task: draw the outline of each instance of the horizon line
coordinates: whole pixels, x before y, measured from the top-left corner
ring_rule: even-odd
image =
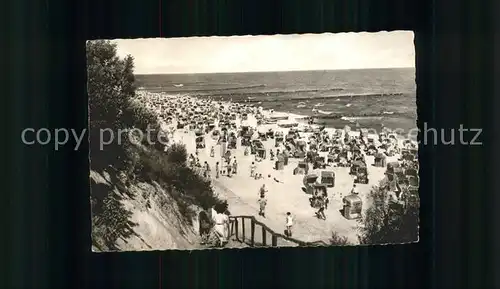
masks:
[[[401,67],[384,67],[362,68],[357,68],[335,69],[305,69],[283,70],[276,70],[270,71],[272,70],[254,71],[245,71],[223,72],[191,72],[187,73],[179,72],[152,73],[134,73],[134,75],[182,75],[205,74],[232,74],[255,73],[261,73],[284,72],[301,72],[324,71],[338,71],[361,70],[365,70],[388,69],[415,69],[415,66],[403,66]]]

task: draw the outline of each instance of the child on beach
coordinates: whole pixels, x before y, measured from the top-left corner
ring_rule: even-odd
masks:
[[[258,201],[260,209],[259,211],[259,215],[265,218],[265,208],[267,204],[267,198],[266,200],[265,196],[261,195]]]
[[[290,212],[287,212],[286,215],[286,227],[285,232],[286,236],[291,237],[292,235],[293,218]]]
[[[356,187],[356,183],[355,185],[354,183],[351,191],[351,194],[356,195],[358,194],[358,191]]]

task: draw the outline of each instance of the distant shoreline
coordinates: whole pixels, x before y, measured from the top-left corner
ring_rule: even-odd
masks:
[[[163,73],[153,73],[149,74],[145,73],[137,74],[133,74],[136,76],[149,76],[172,75],[210,75],[239,74],[246,74],[277,73],[283,73],[306,72],[318,72],[341,71],[355,71],[364,70],[368,71],[373,70],[416,70],[416,67],[392,67],[388,68],[362,68],[340,69],[332,69],[310,70],[292,70],[270,71],[255,71],[247,72],[243,71],[235,72],[210,72],[188,73],[177,73],[173,72]]]

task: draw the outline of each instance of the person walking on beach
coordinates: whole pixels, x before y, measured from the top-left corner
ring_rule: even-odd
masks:
[[[267,203],[267,198],[266,200],[265,196],[261,195],[258,201],[260,210],[259,211],[259,215],[265,218],[265,210]]]
[[[264,183],[259,190],[259,195],[261,198],[266,196],[265,195],[268,191]]]
[[[236,176],[237,172],[237,165],[238,167],[236,158],[235,156],[232,164],[233,174],[235,174]]]
[[[219,163],[220,162],[216,162],[215,169],[216,173],[216,177],[218,180],[220,171]]]
[[[286,236],[291,237],[292,235],[293,217],[290,212],[287,212],[286,215],[286,222],[285,226],[286,226],[285,232]]]
[[[221,165],[221,169],[220,171],[221,175],[226,175],[226,170],[227,160],[223,158],[220,161]]]
[[[204,165],[205,177],[207,178],[211,177],[210,176],[211,171],[210,166],[206,160],[204,163]]]
[[[252,162],[250,168],[250,177],[255,177],[256,166],[254,162]]]
[[[227,162],[227,176],[230,177],[231,177],[232,173],[232,159],[229,158]]]
[[[326,216],[324,212],[326,204],[325,205],[325,200],[322,196],[319,200],[319,209],[316,213],[317,217],[321,219],[326,220]]]
[[[211,146],[210,154],[210,158],[211,156],[213,158],[215,154],[214,147],[215,146]]]

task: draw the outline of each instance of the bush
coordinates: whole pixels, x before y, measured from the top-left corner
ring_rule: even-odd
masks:
[[[127,123],[122,120],[123,113],[129,105],[131,99],[135,94],[133,70],[133,58],[129,56],[122,60],[116,55],[116,46],[108,41],[89,41],[86,46],[87,62],[87,89],[89,100],[89,133],[91,160],[91,169],[99,172],[112,166],[116,169],[120,170],[125,168],[131,164],[128,154],[131,146],[127,138],[122,139],[122,143],[114,142],[101,148],[101,129],[111,129],[115,134],[120,129],[128,128]],[[94,243],[100,248],[104,247],[113,248],[118,237],[126,238],[132,234],[132,228],[135,224],[129,221],[131,213],[123,207],[113,187],[108,187],[93,183],[92,188],[91,202],[92,210],[92,233]]]
[[[99,170],[105,169],[108,165],[113,164],[120,166],[124,164],[126,157],[123,147],[116,142],[100,148],[101,135],[100,129],[110,129],[115,133],[119,130],[125,127],[121,117],[124,110],[128,104],[132,95],[133,83],[129,83],[131,73],[133,76],[133,65],[130,67],[131,58],[125,61],[120,59],[116,53],[116,45],[106,41],[88,41],[86,53],[87,55],[87,90],[89,98],[89,131],[91,162],[92,168]]]
[[[187,159],[187,151],[185,145],[175,143],[177,144],[172,144],[167,150],[166,155],[167,153],[167,159],[168,163],[176,165],[180,167],[182,167],[186,165]]]
[[[161,129],[157,116],[142,105],[134,100],[135,93],[134,62],[130,55],[121,60],[116,54],[116,45],[108,41],[88,41],[87,46],[87,73],[88,81],[87,90],[89,97],[89,131],[91,162],[91,169],[101,172],[111,166],[117,171],[127,172],[129,176],[136,176],[140,179],[156,181],[166,187],[175,198],[182,215],[190,222],[193,215],[190,206],[196,205],[206,209],[219,204],[227,209],[227,205],[220,201],[215,195],[210,183],[196,172],[187,166],[187,155],[186,146],[179,144],[174,144],[169,147],[166,153],[163,152],[163,146],[157,138]],[[91,198],[93,217],[93,240],[98,247],[106,246],[110,249],[119,237],[127,238],[132,233],[133,224],[129,220],[131,213],[125,209],[114,192],[113,188],[101,188],[94,183]],[[121,143],[114,141],[100,149],[101,129],[110,129],[116,134],[120,130],[128,130],[136,128],[144,132],[149,131],[150,141],[156,145],[150,146],[148,140],[144,139],[140,148],[130,142],[128,137],[121,137]]]
[[[394,205],[390,205],[388,201],[388,193],[385,187],[381,186],[375,188],[371,191],[370,196],[373,202],[373,206],[368,208],[362,221],[363,225],[359,238],[360,244],[379,244],[406,243],[413,242],[418,240],[419,224],[419,200],[418,195],[413,195],[406,191],[406,197],[403,204]]]
[[[136,225],[129,220],[131,213],[124,208],[114,190],[111,186],[105,184],[92,182],[91,189],[92,232],[93,241],[96,246],[100,248],[106,247],[110,249],[115,249],[114,245],[118,238],[128,238],[133,232],[132,228]]]
[[[330,240],[330,244],[334,246],[341,246],[350,245],[350,243],[347,238],[348,237],[342,236],[341,236],[336,232],[332,232],[332,236]]]
[[[93,216],[93,230],[95,239],[101,240],[106,247],[110,249],[115,249],[115,244],[118,239],[121,238],[125,239],[129,237],[133,234],[133,227],[137,224],[135,224],[129,220],[132,214],[123,207],[123,205],[114,194],[109,194],[103,201],[102,205],[103,207],[101,213]]]
[[[178,203],[188,205],[186,206],[194,205],[198,206],[205,210],[221,204],[227,209],[227,204],[220,200],[215,194],[210,181],[204,178],[191,168],[186,165],[187,154],[185,146],[181,144],[175,144],[170,146],[166,153],[157,151],[145,152],[141,154],[141,162],[144,166],[142,171],[141,178],[147,181],[155,181],[163,185],[166,189],[171,191],[172,195],[177,199]]]

